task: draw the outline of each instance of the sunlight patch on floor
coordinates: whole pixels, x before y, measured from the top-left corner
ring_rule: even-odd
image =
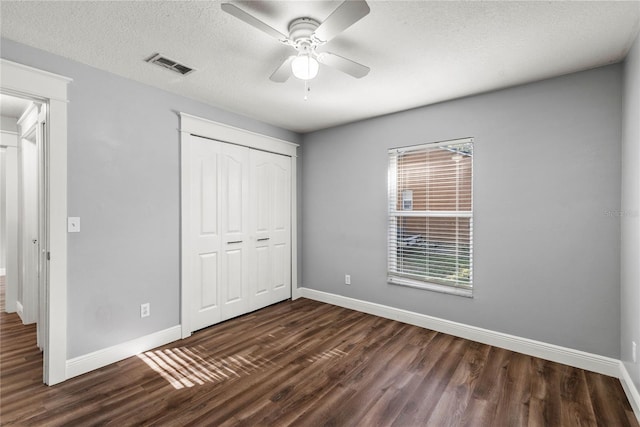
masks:
[[[318,354],[313,355],[306,359],[308,362],[313,363],[320,360],[324,360],[336,358],[341,358],[349,354],[339,349],[331,349]]]
[[[194,347],[178,347],[166,349],[149,351],[137,355],[140,359],[177,389],[187,388],[208,383],[217,383],[246,375],[273,363],[264,358],[238,354],[217,359],[209,355],[204,351]]]

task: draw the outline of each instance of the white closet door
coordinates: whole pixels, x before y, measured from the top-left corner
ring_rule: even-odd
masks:
[[[291,157],[254,150],[250,150],[250,201],[252,249],[249,290],[251,311],[291,297]]]
[[[222,172],[221,191],[222,201],[220,206],[222,229],[222,264],[221,269],[222,273],[220,285],[221,295],[221,321],[249,312],[248,283],[250,265],[249,260],[249,152],[249,148],[230,144],[222,144]]]
[[[193,137],[191,145],[190,167],[191,177],[191,205],[190,209],[191,239],[191,254],[182,254],[190,257],[193,281],[192,296],[192,330],[197,330],[221,321],[221,314],[219,300],[219,285],[221,281],[221,258],[220,248],[221,238],[219,208],[221,204],[220,184],[222,180],[222,143],[198,137]]]
[[[291,158],[218,141],[192,136],[189,151],[190,208],[189,265],[184,267],[190,270],[191,332],[291,297]]]

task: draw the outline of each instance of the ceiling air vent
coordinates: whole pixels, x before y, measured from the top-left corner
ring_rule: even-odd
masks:
[[[195,70],[195,69],[179,63],[178,62],[163,56],[157,52],[145,61],[162,67],[173,71],[182,75],[186,75],[190,73]]]

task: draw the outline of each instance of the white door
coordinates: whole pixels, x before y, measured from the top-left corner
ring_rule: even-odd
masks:
[[[249,171],[248,166],[249,152],[247,148],[198,137],[192,137],[191,142],[190,168],[191,174],[191,232],[192,248],[190,258],[193,282],[192,330],[200,329],[247,312],[249,308],[248,289],[249,249],[248,232],[248,183]]]
[[[291,158],[191,135],[189,145],[189,209],[189,240],[186,269],[190,272],[188,285],[191,316],[191,330],[197,330],[228,319],[291,297]]]
[[[39,164],[38,147],[36,136],[36,127],[34,127],[20,139],[20,229],[20,248],[18,302],[18,312],[24,324],[36,323],[39,309],[38,304],[39,256],[39,223],[38,219],[39,203],[38,183],[39,177],[38,168]]]
[[[220,191],[222,198],[220,206],[222,239],[221,244],[222,259],[220,288],[221,294],[221,320],[225,320],[245,313],[249,311],[248,285],[249,271],[249,210],[248,206],[249,198],[249,149],[245,147],[222,143],[222,172],[221,187]]]
[[[221,143],[201,138],[192,138],[190,166],[192,187],[191,210],[191,221],[192,253],[184,256],[189,256],[194,286],[192,311],[193,315],[192,321],[193,331],[220,321],[219,284],[221,280],[220,227],[219,208],[221,201],[221,195],[219,189],[222,171],[221,164]]]
[[[253,310],[287,299],[291,296],[291,157],[279,155],[256,150],[250,150],[250,199],[252,249],[250,277],[250,305]]]

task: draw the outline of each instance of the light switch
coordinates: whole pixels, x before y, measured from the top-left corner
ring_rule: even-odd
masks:
[[[68,231],[69,233],[76,232],[80,232],[80,217],[68,217]]]

